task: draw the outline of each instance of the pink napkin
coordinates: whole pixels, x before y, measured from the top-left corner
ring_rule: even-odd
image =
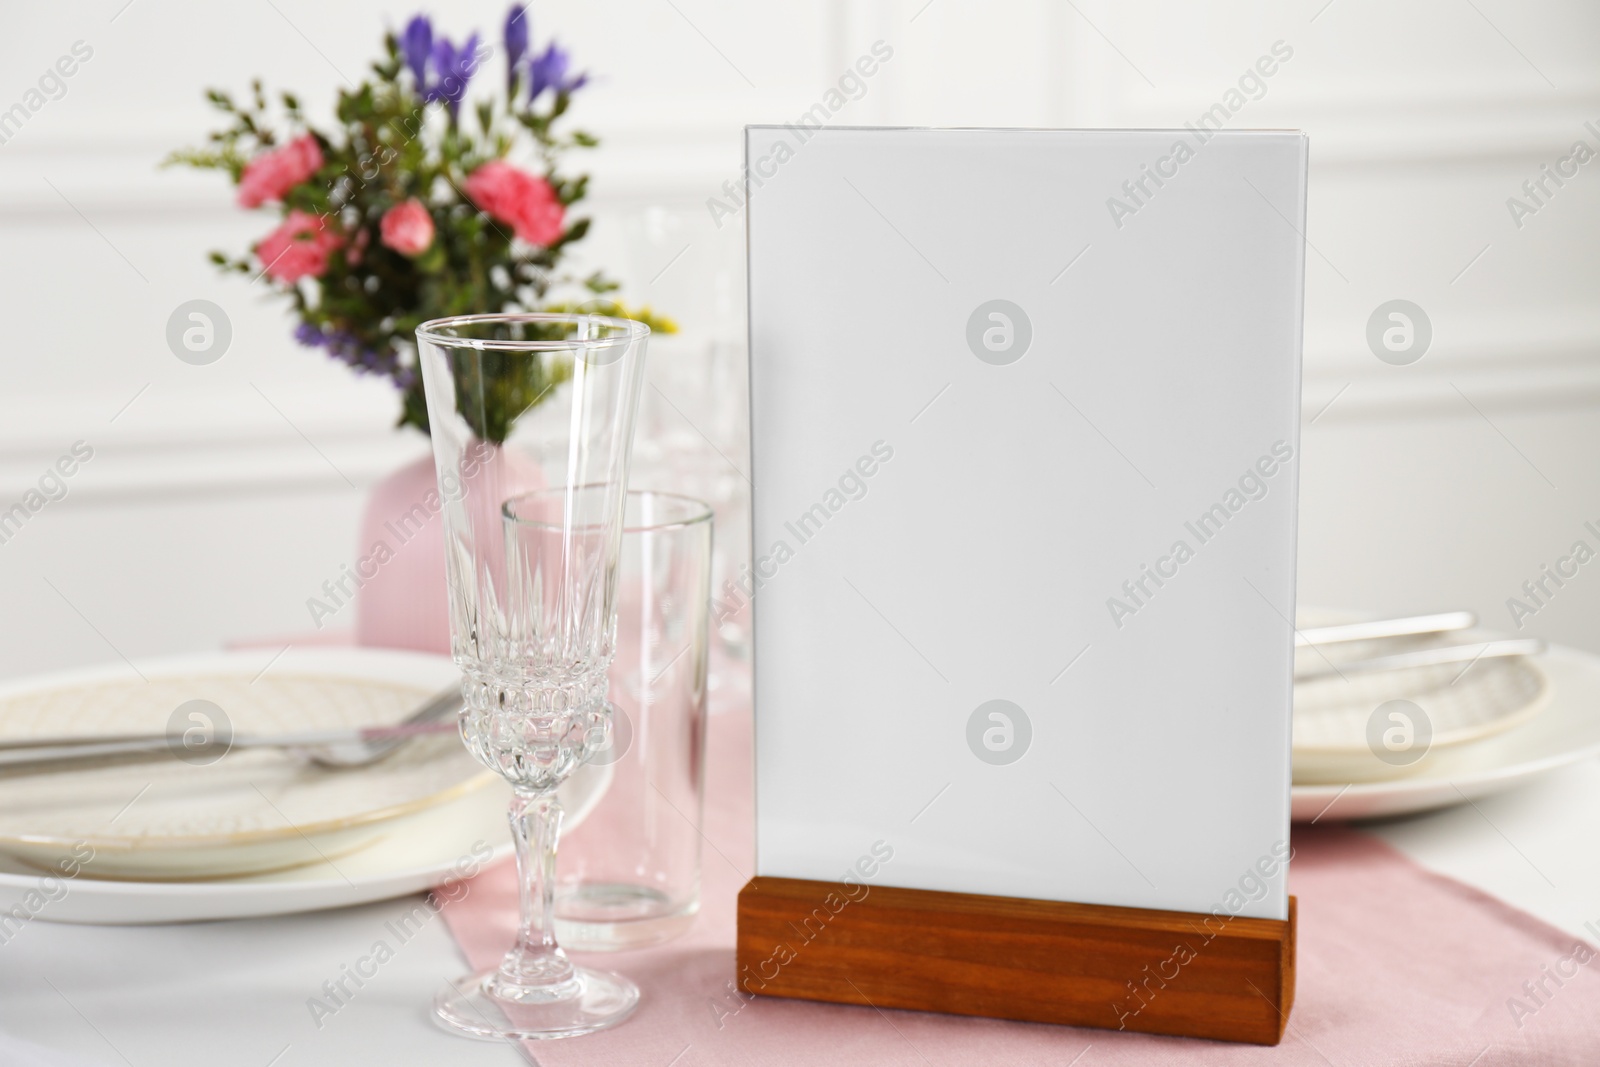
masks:
[[[634,1017],[614,1030],[577,1039],[529,1043],[547,1067],[770,1067],[799,1064],[927,1067],[1143,1064],[1496,1067],[1507,1064],[1600,1065],[1600,957],[1569,935],[1474,889],[1424,870],[1374,838],[1337,827],[1295,831],[1291,889],[1299,898],[1298,984],[1295,1005],[1284,1041],[1274,1048],[766,998],[747,999],[733,992],[735,895],[752,873],[752,734],[748,704],[741,701],[711,719],[702,912],[688,934],[664,947],[632,953],[586,955],[583,963],[626,974],[641,986],[642,1002]],[[495,964],[514,934],[517,906],[510,863],[485,871],[443,915],[473,969]]]

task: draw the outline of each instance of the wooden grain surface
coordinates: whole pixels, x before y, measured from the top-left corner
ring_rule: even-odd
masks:
[[[1288,921],[1269,920],[758,876],[742,889],[738,903],[737,968],[740,988],[763,995],[1271,1044],[1280,1041],[1293,1001],[1296,901],[1291,896]]]

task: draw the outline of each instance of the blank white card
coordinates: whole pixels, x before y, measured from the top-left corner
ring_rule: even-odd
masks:
[[[754,612],[759,874],[1285,919],[1286,897],[1306,139],[1290,132],[930,130],[763,127],[747,129],[754,525]]]

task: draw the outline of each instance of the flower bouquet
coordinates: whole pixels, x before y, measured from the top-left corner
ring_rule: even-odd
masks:
[[[586,195],[588,175],[566,176],[559,167],[564,153],[599,144],[587,131],[560,129],[573,95],[587,83],[587,75],[573,72],[569,53],[552,40],[541,51],[531,46],[530,17],[520,4],[507,13],[503,29],[504,97],[468,103],[467,90],[495,50],[474,32],[458,46],[419,14],[398,35],[389,33],[368,81],[338,94],[334,126],[313,127],[294,93],[280,94],[283,132],[274,128],[260,81],[245,101],[214,89],[206,95],[232,124],[210,135],[207,148],[175,152],[167,162],[228,172],[242,208],[272,207],[281,221],[243,257],[211,253],[221,269],[264,279],[293,303],[296,339],[361,371],[390,378],[401,394],[400,424],[428,430],[428,418],[416,361],[414,329],[425,320],[470,313],[510,311],[582,311],[640,319],[659,332],[673,332],[674,324],[643,309],[630,312],[608,295],[619,287],[598,271],[581,279],[560,269],[566,253],[590,228],[589,218],[572,218],[572,210]],[[506,365],[486,392],[495,402],[474,416],[474,430],[486,441],[503,441],[514,419],[549,395],[570,367]]]
[[[314,126],[295,95],[284,92],[273,109],[258,80],[246,100],[212,89],[207,97],[232,123],[211,135],[205,148],[174,153],[168,163],[225,171],[236,185],[239,205],[276,211],[279,224],[242,257],[211,253],[220,268],[265,281],[294,306],[296,338],[361,372],[389,378],[402,397],[398,424],[429,430],[413,332],[424,321],[476,312],[582,312],[639,319],[657,332],[674,332],[674,324],[643,309],[627,310],[610,295],[619,287],[597,271],[581,278],[562,267],[570,248],[585,237],[591,222],[572,213],[585,196],[589,177],[561,169],[566,152],[595,147],[596,137],[564,124],[571,99],[588,81],[555,40],[534,48],[527,11],[517,4],[506,15],[501,41],[504,79],[489,99],[470,100],[467,94],[496,50],[474,33],[457,45],[421,14],[384,40],[384,54],[361,85],[338,92],[333,125]],[[449,652],[450,644],[440,503],[432,459],[424,456],[375,486],[363,517],[357,559],[305,603],[317,630],[355,601],[355,640],[363,645]],[[482,399],[460,412],[484,446],[477,475],[495,499],[543,487],[539,470],[502,445],[518,418],[551,396],[573,370],[569,358],[483,360],[480,380],[457,393]],[[519,339],[536,337],[540,324],[523,323]]]

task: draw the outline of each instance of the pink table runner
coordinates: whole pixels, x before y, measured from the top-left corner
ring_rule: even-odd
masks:
[[[644,996],[635,1017],[613,1031],[570,1040],[528,1043],[540,1062],[551,1067],[777,1067],[781,1065],[1079,1065],[1136,1064],[1498,1067],[1505,1064],[1600,1065],[1600,957],[1569,935],[1470,887],[1424,870],[1377,840],[1339,827],[1295,831],[1291,889],[1299,898],[1298,984],[1295,1005],[1283,1043],[1274,1048],[745,996],[734,993],[734,906],[737,892],[753,873],[751,718],[745,699],[711,719],[702,912],[688,935],[655,950],[585,957],[586,964],[622,972],[638,983]],[[474,970],[493,965],[513,938],[517,909],[512,868],[508,862],[480,874],[469,893],[443,911],[450,929]]]

